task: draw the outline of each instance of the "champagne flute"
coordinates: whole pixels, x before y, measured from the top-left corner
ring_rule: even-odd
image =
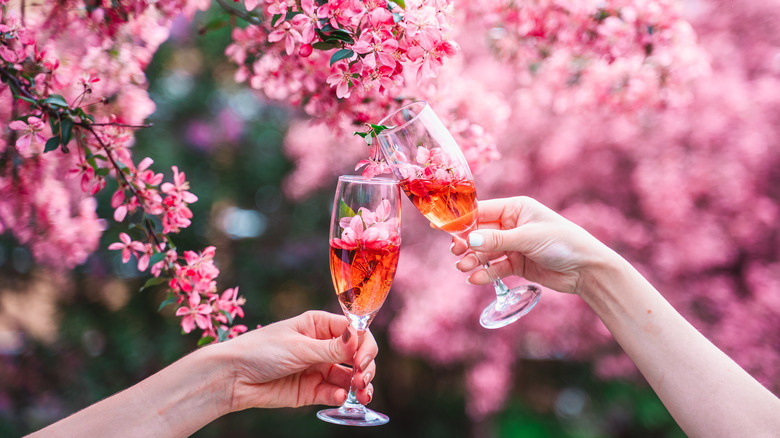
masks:
[[[453,137],[426,102],[418,101],[404,106],[384,118],[379,124],[387,128],[377,133],[380,149],[407,196],[422,214],[437,227],[459,238],[466,239],[469,233],[478,229],[476,188],[471,172],[462,152]],[[483,327],[492,329],[502,327],[517,320],[529,312],[540,299],[541,289],[535,285],[523,285],[510,290],[496,274],[482,254],[475,253],[490,277],[495,288],[496,298],[481,314],[480,323]]]
[[[330,268],[334,286],[340,305],[350,323],[362,337],[386,299],[397,269],[400,247],[400,190],[398,181],[388,178],[374,178],[367,180],[360,176],[340,176],[335,194],[330,231],[329,252]],[[359,426],[373,426],[387,423],[390,419],[385,415],[366,408],[356,398],[354,381],[357,368],[353,366],[353,373],[347,399],[341,407],[322,410],[317,413],[318,418],[335,424]]]

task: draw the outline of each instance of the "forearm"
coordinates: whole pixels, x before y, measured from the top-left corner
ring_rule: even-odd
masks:
[[[608,262],[594,269],[594,274],[584,280],[579,293],[602,320],[618,342],[634,362],[682,429],[691,437],[774,436],[780,428],[780,400],[765,388],[710,342],[689,323],[632,267],[615,254]]]
[[[223,347],[211,346],[190,354],[145,380],[123,391],[97,403],[30,436],[33,437],[111,436],[116,437],[187,437],[211,421],[228,412],[230,391],[227,386],[230,381],[223,367]]]

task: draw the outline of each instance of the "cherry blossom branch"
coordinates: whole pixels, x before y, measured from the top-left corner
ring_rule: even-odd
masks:
[[[263,24],[263,21],[258,17],[249,13],[248,11],[242,11],[231,6],[224,0],[215,0],[220,7],[231,15],[235,16],[242,19],[250,24],[259,25]]]
[[[245,326],[233,323],[236,317],[243,317],[244,298],[238,296],[238,287],[227,289],[221,294],[217,293],[215,279],[219,272],[213,263],[215,248],[210,246],[200,253],[186,250],[181,258],[169,236],[189,226],[192,213],[187,206],[198,199],[189,190],[189,184],[177,167],[173,165],[173,182],[163,182],[163,175],[149,170],[152,160],[146,157],[136,167],[125,144],[124,130],[144,128],[152,124],[96,122],[94,116],[84,111],[83,98],[93,91],[90,84],[100,79],[91,77],[81,80],[84,90],[69,104],[63,96],[49,92],[52,73],[38,56],[32,60],[29,53],[39,53],[31,39],[22,39],[14,32],[6,33],[0,44],[0,77],[9,87],[16,107],[21,103],[27,103],[25,114],[8,124],[12,138],[18,130],[24,133],[8,150],[20,154],[22,164],[27,157],[60,149],[64,155],[69,153],[68,145],[75,139],[78,145],[79,168],[71,170],[82,175],[81,189],[93,196],[105,186],[105,178],[112,170],[119,186],[112,199],[115,220],[122,223],[128,212],[143,211],[142,226],[146,242],[134,241],[127,233],[120,233],[120,242],[109,245],[109,249],[122,251],[122,259],[126,264],[133,255],[138,259],[138,271],[143,272],[150,268],[152,276],[141,289],[166,282],[171,292],[160,308],[174,303],[184,332],[189,333],[197,327],[204,331],[199,344],[231,338],[247,330]],[[159,234],[152,216],[160,218],[163,229]],[[26,71],[44,72],[33,80]],[[43,150],[30,150],[31,145],[44,144]],[[110,169],[98,165],[98,159],[107,161]],[[51,129],[50,137],[46,141],[47,122]],[[94,154],[90,151],[90,143],[100,151]],[[18,166],[16,159],[11,168]]]

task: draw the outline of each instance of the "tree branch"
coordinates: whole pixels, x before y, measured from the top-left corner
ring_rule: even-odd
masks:
[[[247,11],[242,11],[229,6],[230,5],[224,1],[226,0],[216,0],[220,7],[230,14],[242,19],[251,24],[259,25],[262,24],[262,20],[258,17],[251,14]]]

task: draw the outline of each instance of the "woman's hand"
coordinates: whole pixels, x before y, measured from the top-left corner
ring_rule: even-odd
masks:
[[[452,252],[456,255],[467,254],[455,265],[460,271],[469,272],[482,264],[477,255],[483,260],[489,260],[498,277],[517,275],[560,292],[579,294],[585,277],[589,268],[600,264],[615,256],[610,249],[584,230],[533,199],[526,197],[509,198],[480,201],[478,218],[480,229],[469,234],[468,244],[461,239],[453,238]],[[489,276],[482,268],[471,274],[468,281],[474,284],[485,284],[490,282]]]
[[[352,370],[342,363],[353,364],[353,355],[358,368],[355,380],[358,401],[365,404],[371,401],[373,388],[370,382],[375,374],[374,358],[379,350],[371,333],[367,331],[360,336],[349,324],[345,316],[319,311],[309,311],[301,315],[260,328],[224,343],[222,347],[231,349],[233,381],[231,410],[236,411],[252,407],[270,408],[279,407],[295,407],[314,404],[341,405],[346,398]]]

